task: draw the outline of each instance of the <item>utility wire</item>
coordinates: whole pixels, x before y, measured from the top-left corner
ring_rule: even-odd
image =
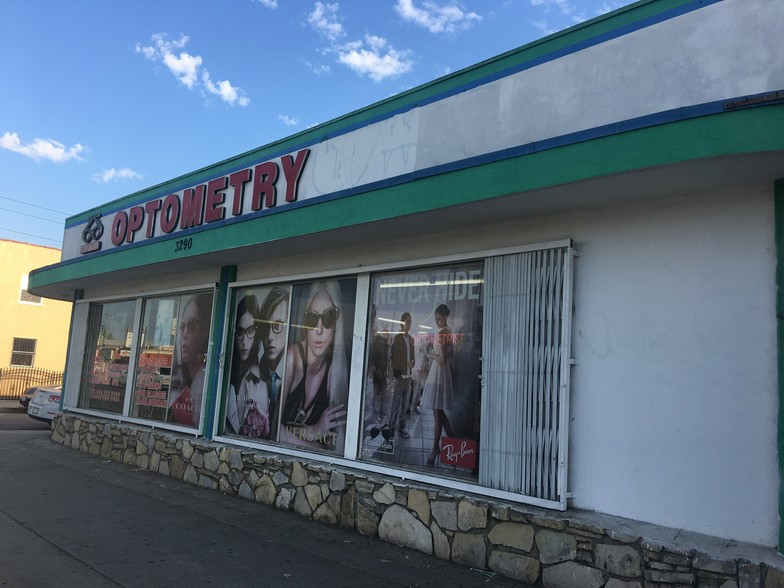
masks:
[[[0,196],[0,198],[38,208],[59,214],[67,216],[71,216],[71,213],[68,213],[48,208],[33,204],[24,201],[11,198],[10,197]]]
[[[57,243],[61,243],[61,240],[58,240],[45,237],[28,233],[22,232],[0,227],[0,231],[7,231],[7,232],[19,234],[37,238],[40,239]]]
[[[41,217],[8,209],[0,207],[0,210],[20,215],[26,216],[32,218],[49,222],[63,226],[64,221],[59,221],[48,219]]]

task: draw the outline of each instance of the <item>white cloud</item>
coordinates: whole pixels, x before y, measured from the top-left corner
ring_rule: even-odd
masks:
[[[277,119],[287,126],[295,126],[299,124],[300,120],[299,118],[295,118],[287,116],[288,115],[279,114]]]
[[[329,46],[321,51],[324,55],[335,54],[338,62],[348,67],[360,75],[366,75],[377,82],[389,77],[394,77],[412,70],[412,61],[408,58],[410,52],[396,50],[382,37],[366,34],[363,40],[341,42],[337,41],[347,35],[338,19],[339,4],[316,2],[313,10],[308,16],[308,23],[328,40]],[[330,72],[328,66],[316,66],[306,62],[308,67],[318,74]]]
[[[332,41],[345,36],[345,32],[342,25],[338,20],[339,3],[328,3],[316,2],[313,10],[308,16],[308,21],[313,28]]]
[[[539,7],[547,17],[531,23],[544,34],[548,35],[565,28],[586,21],[588,18],[584,9],[578,11],[576,3],[566,0],[528,0],[533,7]],[[551,18],[559,22],[553,24],[549,22]],[[608,6],[606,1],[600,11]],[[558,17],[568,17],[566,20]]]
[[[619,1],[612,1],[610,2],[604,2],[601,6],[597,8],[596,13],[598,15],[602,15],[617,9],[629,2]]]
[[[277,0],[255,0],[264,6],[268,8],[274,9],[278,7],[278,5]]]
[[[155,48],[148,46],[142,46],[137,43],[136,47],[136,51],[143,54],[145,58],[152,61],[156,61],[157,52]]]
[[[364,41],[354,41],[336,49],[339,61],[360,75],[366,75],[377,82],[389,77],[394,77],[410,71],[413,64],[408,58],[409,53],[405,51],[398,51],[391,47],[384,38],[367,34]]]
[[[317,75],[331,74],[331,67],[328,65],[317,65],[304,59],[303,62],[311,71]]]
[[[212,94],[218,96],[225,102],[231,105],[237,104],[241,106],[247,106],[251,101],[240,88],[231,85],[229,81],[225,80],[214,83],[211,80],[208,72],[205,69],[202,75],[202,81],[207,91]]]
[[[558,29],[551,28],[548,22],[544,20],[536,21],[532,23],[542,34],[546,36],[555,33]]]
[[[181,52],[177,57],[172,53],[167,53],[162,55],[163,62],[177,79],[186,86],[191,89],[197,80],[198,72],[203,60],[200,56],[192,56],[185,52]]]
[[[119,168],[121,169],[109,168],[111,169],[106,169],[101,172],[93,174],[93,179],[99,183],[107,183],[111,181],[116,181],[124,179],[142,179],[142,175],[129,168]]]
[[[543,7],[548,11],[553,8],[555,8],[565,15],[569,15],[576,11],[576,6],[567,0],[530,0],[532,6],[539,7]]]
[[[85,147],[78,143],[68,149],[60,142],[50,139],[44,139],[36,138],[30,143],[23,145],[17,133],[6,132],[0,138],[0,147],[20,154],[31,158],[37,161],[45,159],[55,163],[63,163],[73,159],[84,161],[78,154],[86,151]]]
[[[153,46],[136,45],[136,52],[140,53],[150,61],[163,63],[176,78],[189,89],[198,88],[201,83],[206,93],[217,96],[227,104],[232,105],[247,106],[250,100],[240,88],[233,85],[227,80],[212,82],[210,75],[206,68],[202,67],[203,57],[196,55],[192,55],[184,51],[178,51],[185,47],[189,40],[189,36],[181,35],[179,39],[172,41],[168,40],[166,34],[157,34],[152,36]]]
[[[415,6],[413,0],[397,0],[395,10],[405,20],[427,29],[433,33],[452,33],[459,29],[466,29],[476,22],[481,21],[481,16],[473,12],[466,12],[454,3],[439,5],[432,2],[424,2],[421,8]]]

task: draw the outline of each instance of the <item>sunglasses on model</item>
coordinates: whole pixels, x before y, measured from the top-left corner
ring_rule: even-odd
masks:
[[[189,333],[194,334],[201,324],[201,321],[194,318],[192,318],[187,321],[180,322],[179,326],[179,330],[184,333]]]
[[[336,322],[339,317],[339,308],[335,306],[327,309],[322,313],[320,314],[311,309],[305,310],[304,317],[304,325],[306,328],[315,329],[317,326],[320,319],[324,329],[331,329],[335,327]]]

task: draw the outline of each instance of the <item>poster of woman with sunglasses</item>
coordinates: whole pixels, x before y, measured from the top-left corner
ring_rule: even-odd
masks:
[[[346,409],[349,382],[348,374],[355,301],[356,279],[347,279],[294,285],[292,291],[291,316],[283,391],[279,441],[294,445],[336,452],[343,452],[345,437]]]

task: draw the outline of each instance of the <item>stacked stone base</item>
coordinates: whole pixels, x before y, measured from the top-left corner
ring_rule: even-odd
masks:
[[[115,460],[189,483],[294,512],[320,522],[334,525],[465,565],[507,576],[527,583],[557,587],[599,588],[689,586],[732,588],[761,588],[784,587],[784,560],[771,553],[766,562],[743,558],[721,558],[693,549],[676,548],[602,526],[594,517],[576,512],[559,513],[485,498],[454,494],[445,489],[318,463],[307,463],[291,457],[230,446],[168,432],[63,413],[52,424],[53,441],[95,456]]]

